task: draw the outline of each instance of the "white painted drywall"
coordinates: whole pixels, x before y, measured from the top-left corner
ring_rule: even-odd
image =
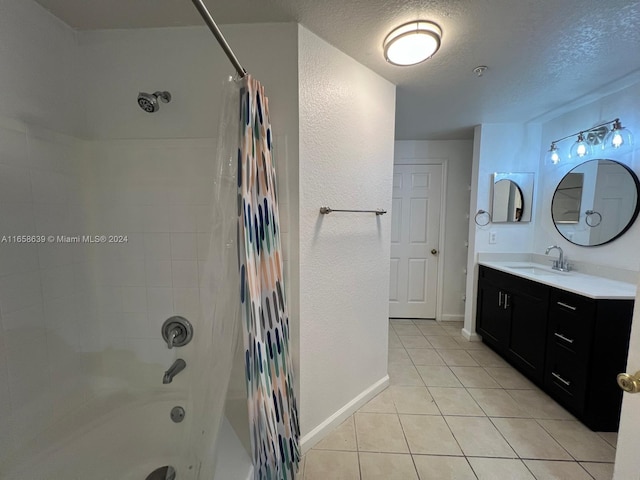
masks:
[[[640,250],[638,246],[640,239],[640,222],[636,222],[623,236],[608,244],[596,247],[584,247],[571,244],[556,231],[550,215],[551,199],[557,185],[565,174],[578,164],[563,161],[556,165],[547,165],[541,160],[539,164],[541,185],[539,198],[540,202],[536,222],[533,251],[537,253],[543,253],[546,246],[556,244],[562,247],[569,260],[580,261],[637,271],[640,271]],[[640,96],[640,82],[613,93],[602,97],[543,124],[540,151],[544,153],[552,140],[609,120],[619,117],[624,125],[635,134],[635,147],[623,154],[612,150],[599,151],[590,158],[606,158],[618,161],[626,165],[640,175],[640,112],[637,107]],[[571,146],[573,139],[568,139],[559,145],[566,150]]]
[[[440,248],[440,258],[442,263],[443,281],[438,287],[441,291],[438,296],[437,319],[445,321],[463,320],[464,314],[466,279],[465,271],[466,267],[468,230],[468,220],[471,180],[473,140],[454,140],[450,141],[395,141],[394,164],[408,163],[443,164],[446,182],[445,186],[446,196],[443,203],[444,214],[444,241]]]
[[[539,165],[540,126],[535,124],[484,124],[475,128],[474,141],[472,185],[469,226],[469,250],[467,260],[467,268],[465,318],[465,330],[467,334],[475,332],[475,314],[477,271],[476,259],[479,253],[498,252],[502,253],[515,252],[530,252],[533,247],[533,240],[536,227],[535,221],[515,224],[496,224],[490,223],[486,226],[478,226],[474,221],[474,216],[479,209],[491,212],[491,192],[493,181],[493,174],[497,172],[537,172]],[[537,211],[538,174],[534,180],[534,197],[533,216]],[[495,230],[497,240],[495,244],[489,244],[489,233]]]
[[[325,216],[318,214],[321,206],[349,209],[391,209],[394,133],[395,87],[304,28],[299,26],[300,212],[300,401],[301,431],[304,436],[387,375],[388,289],[390,242],[390,215],[332,213]]]

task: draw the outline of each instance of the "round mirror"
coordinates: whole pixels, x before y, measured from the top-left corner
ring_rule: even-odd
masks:
[[[513,222],[520,222],[522,218],[524,203],[522,191],[517,183],[508,179],[502,179],[495,182],[493,186],[492,223]]]
[[[553,221],[558,232],[567,240],[580,246],[595,246],[607,243],[621,236],[634,222],[639,212],[638,195],[640,184],[635,173],[626,166],[613,160],[597,159],[585,162],[575,167],[562,178],[554,193],[551,206]]]

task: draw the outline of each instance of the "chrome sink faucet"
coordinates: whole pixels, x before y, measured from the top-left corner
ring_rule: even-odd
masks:
[[[564,258],[564,254],[562,248],[556,245],[552,245],[546,249],[545,253],[547,256],[552,249],[557,249],[559,253],[558,259],[553,261],[552,269],[560,271],[566,272],[570,271],[570,266],[566,259]]]

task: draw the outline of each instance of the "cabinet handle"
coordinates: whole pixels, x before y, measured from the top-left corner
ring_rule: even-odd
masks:
[[[568,338],[561,334],[557,332],[553,333],[556,337],[561,339],[566,342],[570,344],[574,343],[574,339],[572,339]]]
[[[504,306],[505,311],[508,307],[509,309],[509,295],[505,293]]]
[[[562,302],[558,301],[557,304],[558,305],[569,309],[573,311],[576,311],[577,309],[577,307],[572,306]]]
[[[498,306],[501,307],[502,307],[502,293],[503,292],[499,291],[499,295]]]
[[[556,372],[552,372],[552,375],[566,386],[570,386],[571,382],[564,379],[558,374]]]

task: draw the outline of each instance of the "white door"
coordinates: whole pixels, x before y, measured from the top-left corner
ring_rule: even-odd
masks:
[[[640,393],[633,394],[624,392],[617,447],[614,475],[614,480],[640,480],[640,455],[638,455],[638,445],[640,445]],[[638,296],[635,303],[626,372],[630,374],[640,371],[640,303]],[[640,292],[640,280],[636,291]]]
[[[628,222],[633,215],[636,202],[629,199],[636,197],[636,185],[630,175],[622,171],[618,164],[606,164],[598,166],[594,198],[593,210],[599,213],[600,217],[596,216],[591,220],[600,223],[595,227],[591,229],[590,244],[598,244],[611,238],[613,232],[620,232]]]
[[[394,165],[393,188],[390,275],[390,317],[399,318],[435,318],[436,307],[442,180],[442,165]]]

